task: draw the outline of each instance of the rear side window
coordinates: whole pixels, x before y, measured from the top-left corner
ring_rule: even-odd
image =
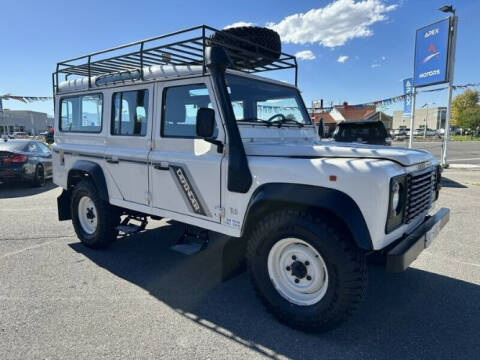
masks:
[[[111,129],[111,135],[137,136],[145,136],[147,132],[148,114],[148,90],[138,90],[134,91],[118,92],[113,94],[112,124]]]
[[[196,117],[198,109],[202,107],[211,107],[210,99],[208,94],[208,90],[204,84],[194,84],[190,85],[165,88],[164,93],[162,127],[162,136],[167,137],[171,137],[192,138],[196,137]]]
[[[86,95],[65,98],[61,99],[60,110],[60,122],[59,127],[62,132],[76,132],[97,133],[101,132],[102,126],[103,94],[90,94]]]

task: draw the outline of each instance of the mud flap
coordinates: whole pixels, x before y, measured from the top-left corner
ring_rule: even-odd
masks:
[[[71,201],[70,196],[70,192],[63,190],[61,194],[57,199],[57,201],[58,217],[59,221],[71,220],[72,216],[71,217],[70,203]]]

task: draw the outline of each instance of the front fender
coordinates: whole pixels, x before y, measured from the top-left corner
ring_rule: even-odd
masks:
[[[338,190],[310,185],[283,183],[269,183],[263,185],[256,189],[251,198],[247,208],[247,215],[242,228],[242,233],[250,222],[263,212],[269,210],[272,205],[276,207],[293,205],[308,208],[317,208],[332,213],[346,225],[354,240],[358,247],[367,250],[373,250],[372,240],[367,225],[359,207],[351,197],[344,193]]]

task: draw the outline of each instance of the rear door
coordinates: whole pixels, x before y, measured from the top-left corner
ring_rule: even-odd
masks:
[[[214,108],[216,115],[216,139],[225,142],[225,135],[218,111],[214,104],[211,87],[208,78],[199,78],[194,81],[192,79],[158,83],[155,91],[157,95],[155,122],[157,124],[153,136],[153,147],[150,157],[150,189],[153,207],[170,211],[179,214],[192,216],[210,221],[219,222],[219,218],[215,215],[221,205],[221,169],[223,153],[218,153],[217,146],[196,137],[196,115],[199,108],[204,107]]]
[[[105,122],[109,122],[109,130],[106,136],[106,149],[105,156],[107,168],[118,188],[124,200],[144,205],[148,205],[148,155],[151,147],[152,115],[151,107],[153,96],[153,85],[140,85],[138,86],[130,86],[118,89],[112,89],[104,93],[107,101]]]

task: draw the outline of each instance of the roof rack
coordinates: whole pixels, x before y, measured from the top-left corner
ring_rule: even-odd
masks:
[[[92,85],[92,77],[102,77],[119,73],[126,74],[125,79],[134,78],[127,75],[134,73],[139,75],[138,79],[143,80],[144,67],[155,65],[202,65],[204,74],[206,73],[205,52],[207,46],[216,45],[222,46],[228,50],[233,64],[229,68],[249,73],[253,73],[291,68],[295,69],[295,85],[297,85],[297,64],[295,56],[283,53],[277,58],[272,58],[271,63],[261,66],[249,65],[249,58],[263,56],[271,50],[263,46],[230,34],[223,35],[222,39],[229,38],[235,40],[232,44],[228,42],[212,39],[212,35],[220,30],[204,25],[186,29],[92,53],[79,57],[57,63],[56,70],[52,75],[53,88],[54,94],[58,92],[59,75],[64,75],[66,80],[71,76],[87,77],[89,89]],[[238,46],[238,42],[245,44],[247,49]]]

